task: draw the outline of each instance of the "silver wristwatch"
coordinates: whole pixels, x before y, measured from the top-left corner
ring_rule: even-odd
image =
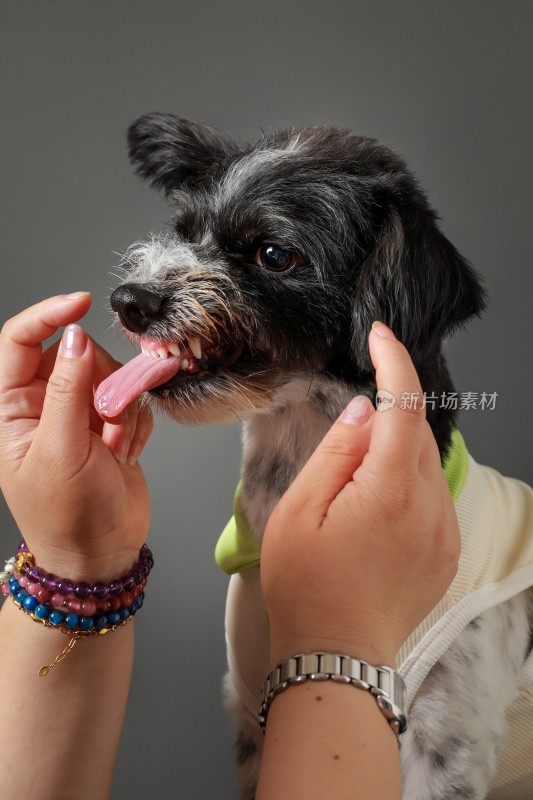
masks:
[[[380,709],[397,737],[407,729],[407,719],[404,711],[405,703],[405,684],[399,674],[388,666],[371,666],[367,662],[352,658],[346,655],[316,652],[306,654],[298,654],[278,664],[268,676],[261,692],[259,715],[259,722],[263,733],[265,733],[267,716],[272,702],[276,695],[292,685],[309,681],[320,681],[331,680],[335,682],[348,684],[370,692],[375,698]]]

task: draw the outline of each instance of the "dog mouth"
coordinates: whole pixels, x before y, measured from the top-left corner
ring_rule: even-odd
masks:
[[[242,358],[245,349],[243,345],[228,345],[221,342],[214,342],[196,337],[192,337],[179,341],[150,339],[145,337],[138,337],[137,342],[141,349],[141,353],[103,381],[97,388],[94,399],[95,408],[101,414],[111,418],[120,415],[128,405],[146,391],[155,396],[164,396],[174,388],[208,379],[233,366]]]
[[[163,342],[143,339],[139,340],[143,354],[153,360],[170,360],[176,368],[175,374],[167,380],[149,390],[154,395],[164,394],[166,390],[190,381],[200,381],[205,378],[212,377],[224,369],[233,366],[240,358],[244,350],[244,345],[231,347],[218,344],[196,337],[188,340],[185,344],[177,342]]]

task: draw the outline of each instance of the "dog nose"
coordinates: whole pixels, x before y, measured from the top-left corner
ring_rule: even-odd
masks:
[[[110,299],[112,309],[117,312],[122,323],[128,330],[140,334],[145,332],[151,323],[159,316],[166,297],[137,284],[131,283],[121,286],[112,292]]]

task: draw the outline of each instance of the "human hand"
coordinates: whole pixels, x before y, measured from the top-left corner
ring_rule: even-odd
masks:
[[[281,500],[269,520],[262,545],[261,580],[271,630],[271,659],[273,665],[299,652],[324,651],[345,653],[373,664],[393,664],[401,644],[444,595],[456,572],[460,548],[459,528],[448,485],[442,471],[438,449],[423,408],[414,411],[401,409],[398,404],[385,413],[375,411],[369,399],[361,396],[350,403]],[[419,380],[407,351],[386,326],[379,324],[370,331],[369,344],[378,389],[387,389],[397,398],[404,392],[421,392]]]
[[[135,458],[148,440],[153,424],[151,413],[132,404],[124,416],[104,423],[93,409],[93,391],[100,381],[120,366],[78,326],[69,325],[82,317],[90,307],[91,298],[87,292],[47,299],[12,318],[4,326],[0,335],[0,485],[17,524],[37,562],[47,569],[80,580],[94,579],[107,580],[130,568],[136,560],[149,528],[149,502],[145,480]],[[43,353],[41,343],[63,325],[68,325],[61,341]]]

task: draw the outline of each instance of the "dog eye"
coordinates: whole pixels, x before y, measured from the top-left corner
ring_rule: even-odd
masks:
[[[256,252],[253,260],[255,264],[266,268],[272,271],[284,271],[297,264],[301,263],[301,256],[294,251],[290,251],[273,244],[267,244],[260,247]]]

